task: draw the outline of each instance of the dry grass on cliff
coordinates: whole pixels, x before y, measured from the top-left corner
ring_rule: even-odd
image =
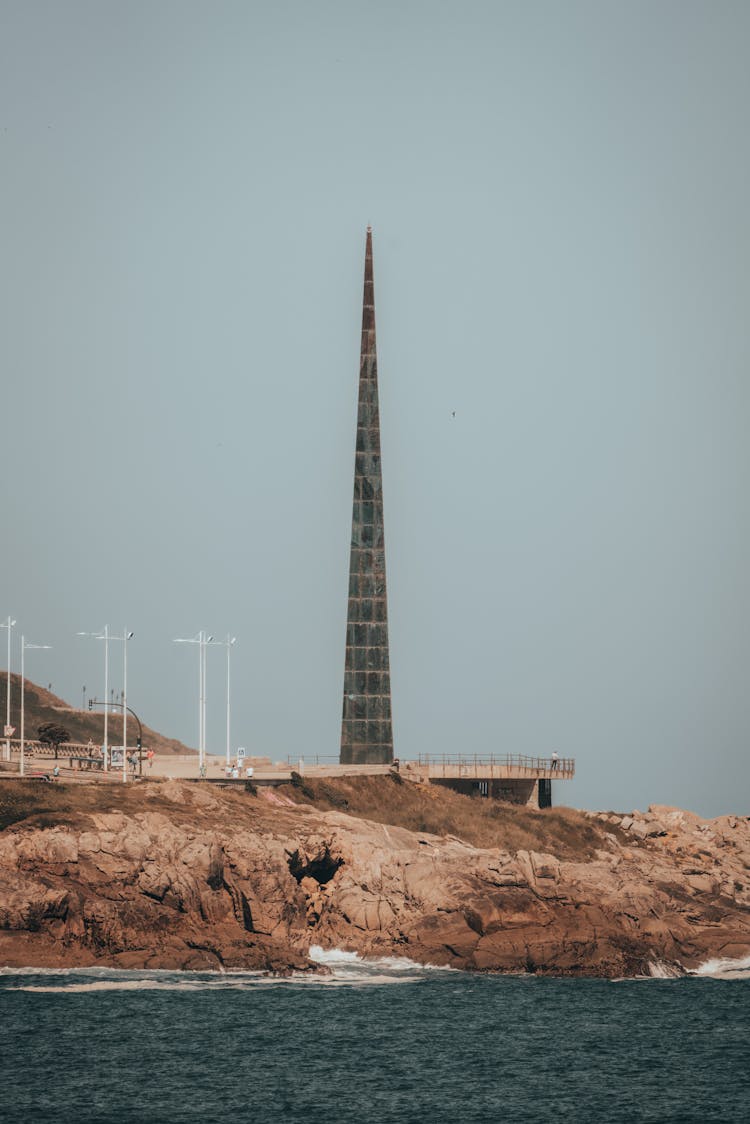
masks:
[[[352,777],[323,780],[304,778],[303,782],[280,789],[293,800],[327,810],[336,810],[377,822],[441,836],[453,835],[474,846],[515,851],[523,849],[547,852],[562,858],[587,858],[604,845],[603,829],[576,810],[562,807],[536,811],[493,800],[466,796],[443,787],[410,783],[393,776],[381,777]]]
[[[523,849],[547,852],[563,858],[588,859],[604,844],[604,827],[575,810],[561,807],[537,811],[477,797],[464,796],[446,788],[410,783],[396,776],[312,780],[306,777],[276,790],[297,804],[344,812],[351,816],[443,837],[455,836],[473,846],[514,851]],[[127,786],[109,783],[44,784],[31,780],[0,781],[0,831],[22,823],[25,827],[46,828],[63,824],[78,830],[88,830],[93,813],[120,812],[130,816],[145,811],[164,813],[172,822],[186,822],[201,830],[231,826],[259,831],[275,830],[291,816],[291,824],[299,816],[292,808],[276,807],[244,790],[151,781]]]
[[[0,783],[0,831],[20,822],[29,827],[46,828],[62,824],[85,829],[89,826],[89,816],[94,813],[121,812],[127,815],[144,811],[144,788],[140,785],[121,785],[109,783],[45,783],[31,779],[3,779]],[[175,813],[175,803],[159,798],[158,793],[155,798],[151,794],[147,810],[162,811],[173,817]]]

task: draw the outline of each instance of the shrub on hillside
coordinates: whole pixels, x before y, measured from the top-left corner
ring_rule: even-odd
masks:
[[[314,801],[315,799],[315,793],[311,787],[306,784],[302,776],[297,771],[292,771],[290,781],[292,787],[296,789],[309,800]]]

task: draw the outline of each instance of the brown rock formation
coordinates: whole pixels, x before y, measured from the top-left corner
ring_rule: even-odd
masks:
[[[110,965],[124,967],[293,969],[311,967],[306,955],[311,944],[352,949],[366,955],[397,954],[422,962],[473,969],[612,976],[644,973],[656,962],[679,971],[712,957],[750,955],[750,822],[729,815],[709,822],[677,809],[655,808],[628,816],[567,813],[569,825],[599,844],[587,858],[523,849],[478,848],[453,837],[440,837],[250,793],[169,782],[106,792],[107,810],[97,811],[90,791],[86,808],[58,808],[43,815],[21,815],[0,834],[0,964],[12,966]]]

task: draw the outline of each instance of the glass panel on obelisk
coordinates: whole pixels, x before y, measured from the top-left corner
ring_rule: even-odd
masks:
[[[384,534],[372,250],[372,231],[367,227],[354,484],[342,728],[340,762],[345,763],[390,763],[393,759]]]

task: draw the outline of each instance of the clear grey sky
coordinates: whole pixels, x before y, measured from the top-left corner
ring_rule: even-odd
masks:
[[[28,673],[74,702],[103,686],[102,645],[74,637],[77,630],[134,628],[129,657],[129,700],[152,726],[197,744],[197,650],[170,641],[202,629],[239,636],[233,663],[234,743],[273,757],[338,753],[365,225],[373,223],[396,754],[491,751],[575,755],[579,774],[556,800],[624,810],[659,800],[709,813],[749,811],[750,633],[749,387],[750,6],[731,2],[529,3],[323,0],[219,2],[0,2],[0,106],[3,392],[0,616],[12,612],[28,638],[55,650],[29,653]],[[224,651],[209,652],[208,749],[224,749]],[[120,687],[121,653],[113,650],[113,681]]]

